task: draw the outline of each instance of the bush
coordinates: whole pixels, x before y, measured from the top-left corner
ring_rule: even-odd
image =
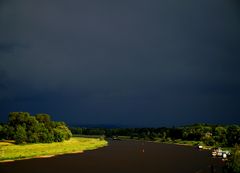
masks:
[[[58,127],[54,128],[54,135],[55,141],[59,142],[65,140],[69,140],[72,136],[72,134],[70,130],[64,125],[59,125],[61,126],[56,126]]]
[[[5,137],[4,126],[0,125],[0,140],[4,138]]]
[[[60,142],[64,140],[64,133],[60,128],[56,128],[53,130],[54,134],[54,141],[56,142]]]
[[[14,127],[6,125],[5,125],[3,130],[5,131],[3,131],[4,135],[4,139],[13,139],[15,134],[15,130]]]
[[[227,137],[228,145],[230,146],[234,146],[236,144],[240,144],[240,127],[236,125],[232,125],[228,127],[227,130]]]
[[[240,171],[240,147],[239,145],[235,145],[235,147],[230,158],[229,159],[227,163],[227,165],[229,172],[235,173],[239,173]]]
[[[27,142],[30,143],[38,143],[39,142],[39,138],[37,133],[33,132],[29,132],[28,135],[28,137]]]
[[[14,136],[16,144],[20,144],[26,142],[27,138],[26,131],[24,127],[19,125],[18,125]]]

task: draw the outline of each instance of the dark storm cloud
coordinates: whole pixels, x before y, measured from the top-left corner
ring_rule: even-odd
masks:
[[[196,122],[239,122],[240,101],[239,97],[240,89],[239,70],[240,56],[240,3],[235,0],[226,1],[222,0],[205,0],[197,2],[188,0],[151,1],[97,1],[57,0],[49,1],[12,0],[0,2],[0,69],[4,74],[4,78],[0,75],[1,80],[0,85],[1,115],[11,111],[49,112],[56,118],[72,123],[116,123],[134,125],[169,125]]]
[[[12,52],[15,46],[12,44],[0,43],[0,52]]]

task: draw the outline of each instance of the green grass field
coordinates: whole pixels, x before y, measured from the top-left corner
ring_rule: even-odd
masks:
[[[70,140],[62,142],[48,143],[31,144],[17,145],[14,144],[13,141],[0,141],[0,161],[13,160],[17,160],[21,159],[38,157],[45,156],[49,156],[63,154],[69,153],[80,152],[87,150],[92,150],[97,148],[102,147],[107,145],[107,141],[94,138],[72,137]]]

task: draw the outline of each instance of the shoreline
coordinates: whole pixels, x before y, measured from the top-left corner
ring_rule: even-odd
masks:
[[[42,155],[30,157],[16,159],[4,160],[0,160],[0,163],[7,163],[17,161],[23,160],[36,159],[41,159],[54,157],[62,155],[71,154],[75,154],[82,153],[85,151],[73,151],[75,152],[61,153],[53,155]],[[98,149],[97,147],[96,149]]]
[[[58,156],[62,155],[71,154],[83,153],[84,151],[88,151],[93,150],[104,147],[108,145],[108,142],[105,140],[95,139],[73,137],[71,141],[65,141],[61,143],[53,143],[47,144],[43,143],[33,144],[27,144],[22,146],[13,144],[6,145],[1,148],[2,149],[2,153],[6,153],[6,155],[2,154],[2,156],[0,153],[0,163],[4,163],[17,161],[22,160],[34,159],[49,158]]]
[[[108,146],[108,142],[106,145],[100,146],[98,148],[92,149],[82,150],[69,152],[63,153],[54,154],[46,155],[41,155],[29,157],[26,157],[14,159],[0,160],[0,163],[7,163],[17,161],[23,160],[36,159],[41,159],[54,157],[63,155],[72,154],[79,154],[85,152],[83,151],[95,150],[99,148],[100,148]],[[193,145],[187,144],[173,143],[163,142],[153,141],[145,140],[129,139],[120,139],[120,141],[128,141],[145,142],[154,143],[163,144],[174,145],[190,147],[194,147]],[[204,148],[202,149],[206,150],[208,149]],[[108,141],[110,140],[105,140]]]
[[[155,143],[164,144],[169,144],[182,146],[195,147],[195,145],[189,144],[177,143],[169,142],[155,141],[148,140],[136,139],[123,139],[119,138],[120,141],[132,141],[147,142]],[[202,149],[207,150],[211,150],[212,149],[211,146],[204,146],[204,148]]]
[[[170,144],[182,146],[195,147],[199,146],[198,145],[191,143],[181,143],[170,141],[171,142],[155,141],[151,140],[137,139],[123,138],[122,139],[120,135],[119,140],[139,141],[146,142],[150,142],[164,144]],[[201,145],[203,146],[202,150],[211,150],[217,146],[211,146]],[[231,150],[234,147],[219,147],[223,149]],[[201,141],[190,141],[191,142],[195,142],[196,143]],[[190,142],[188,141],[184,141],[187,142]],[[181,141],[181,142],[185,142],[183,141]],[[112,138],[111,140],[113,140]]]

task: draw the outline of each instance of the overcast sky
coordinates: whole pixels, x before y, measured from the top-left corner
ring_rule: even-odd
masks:
[[[113,124],[131,126],[166,126],[179,125],[199,122],[214,123],[240,123],[240,0],[123,0],[119,1],[109,0],[0,0],[0,121],[6,121],[9,112],[16,111],[26,111],[33,114],[43,112],[52,115],[55,120],[65,121],[70,124]]]

